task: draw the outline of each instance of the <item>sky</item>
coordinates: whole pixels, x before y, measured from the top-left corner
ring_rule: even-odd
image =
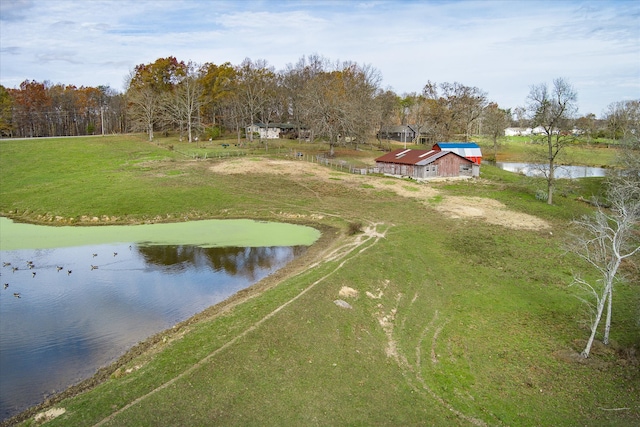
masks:
[[[94,87],[104,85],[123,92],[126,78],[136,65],[151,63],[160,58],[171,56],[186,62],[239,65],[245,58],[266,60],[277,72],[305,56],[319,55],[334,61],[352,61],[375,68],[382,77],[381,86],[400,95],[421,91],[427,82],[456,82],[484,90],[489,100],[504,108],[524,107],[532,85],[545,84],[551,87],[555,78],[563,78],[573,86],[578,96],[579,115],[592,113],[601,118],[610,103],[640,98],[640,2],[628,0],[590,1],[566,0],[545,1],[523,0],[448,1],[324,0],[273,1],[267,0],[116,0],[0,0],[0,85],[15,89],[25,80]]]

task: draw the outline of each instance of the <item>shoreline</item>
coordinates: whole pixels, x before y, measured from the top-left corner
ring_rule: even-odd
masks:
[[[15,415],[0,421],[0,427],[6,427],[19,424],[52,407],[62,401],[90,390],[112,378],[121,367],[141,356],[152,354],[156,351],[156,346],[166,340],[178,335],[194,324],[214,319],[243,303],[278,285],[285,280],[303,272],[307,267],[323,258],[322,253],[341,237],[340,230],[332,226],[315,223],[306,222],[298,225],[306,225],[317,229],[320,233],[320,237],[307,249],[303,255],[295,259],[279,270],[248,287],[237,292],[226,299],[197,313],[189,318],[151,336],[133,346],[113,362],[99,369],[90,377],[59,392],[48,397],[43,401]]]

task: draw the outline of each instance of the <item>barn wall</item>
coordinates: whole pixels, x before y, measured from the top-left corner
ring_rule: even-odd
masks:
[[[460,157],[453,155],[447,155],[438,159],[434,163],[438,165],[439,172],[438,176],[443,177],[457,177],[462,175],[465,176],[471,176],[472,172],[471,166],[471,162],[467,161]],[[468,174],[465,170],[463,173],[461,170],[461,165],[468,166]]]
[[[479,176],[479,167],[473,168],[474,164],[466,159],[453,155],[447,155],[427,165],[410,165],[380,162],[376,162],[376,168],[379,173],[398,176],[407,176],[416,179],[425,179],[437,177]]]

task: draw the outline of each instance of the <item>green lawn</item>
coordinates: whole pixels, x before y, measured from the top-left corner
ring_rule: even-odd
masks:
[[[540,182],[483,165],[480,181],[418,184],[381,177],[350,186],[346,174],[333,170],[330,179],[268,174],[221,175],[208,170],[220,159],[194,160],[181,146],[168,150],[168,140],[150,144],[137,136],[48,140],[0,141],[0,214],[32,222],[81,223],[87,218],[108,216],[114,222],[172,221],[181,218],[256,218],[312,224],[324,231],[321,241],[284,270],[237,297],[153,338],[101,375],[106,380],[80,394],[49,404],[67,410],[48,426],[114,425],[406,425],[631,426],[640,424],[640,372],[637,355],[640,348],[638,277],[616,288],[611,347],[596,346],[590,359],[580,361],[574,357],[588,337],[583,306],[569,286],[573,272],[586,268],[561,248],[570,220],[592,209],[575,198],[601,192],[599,179],[562,183],[562,194],[551,207],[534,198]],[[435,209],[450,195],[496,198],[508,209],[537,216],[552,225],[550,229],[523,231],[490,224],[478,219],[453,218]],[[250,147],[237,150],[259,162],[259,156],[281,156],[295,149],[297,142],[286,142],[277,150]],[[418,198],[423,184],[439,193],[426,201]],[[353,236],[347,232],[354,221],[371,228]],[[356,298],[338,296],[344,285],[359,291]],[[371,150],[353,160],[366,163],[378,155]],[[333,301],[340,298],[350,303],[353,309],[339,308]],[[404,187],[410,197],[401,197],[389,188]],[[304,150],[322,152],[323,147],[315,143]],[[349,159],[348,149],[339,154]]]

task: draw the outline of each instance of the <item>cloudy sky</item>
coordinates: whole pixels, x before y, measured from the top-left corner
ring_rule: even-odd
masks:
[[[300,0],[296,1],[243,0],[157,0],[153,1],[105,0],[0,0],[0,84],[13,89],[26,79],[82,86],[108,85],[122,92],[125,78],[135,65],[152,62],[161,57],[172,56],[185,61],[240,64],[244,58],[264,59],[278,71],[306,55],[317,54],[333,60],[349,60],[375,67],[382,75],[382,85],[399,93],[420,92],[427,82],[457,82],[482,89],[504,109],[524,105],[531,85],[551,82],[561,76],[577,89],[580,114],[594,113],[599,117],[611,102],[640,98],[640,3],[629,0],[589,1],[566,0],[546,1],[521,0],[467,1]]]

